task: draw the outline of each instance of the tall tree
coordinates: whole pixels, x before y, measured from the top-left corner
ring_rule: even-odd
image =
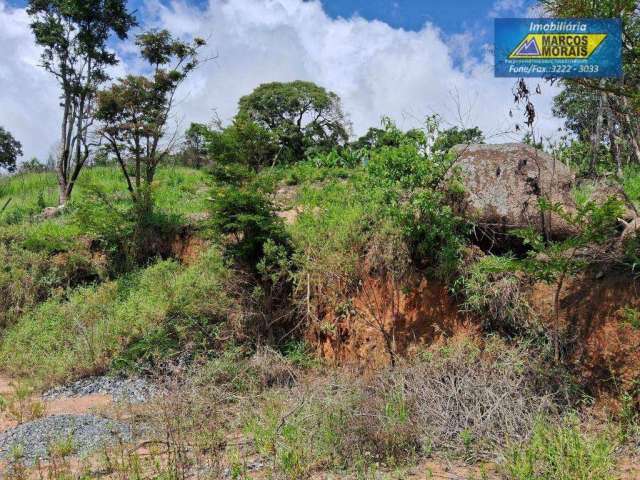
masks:
[[[135,18],[127,9],[127,0],[29,0],[28,12],[32,19],[31,26],[37,43],[43,47],[42,66],[55,77],[61,88],[61,97],[62,116],[60,136],[60,148],[57,164],[59,191],[59,204],[64,205],[71,196],[76,181],[90,153],[88,135],[92,122],[91,116],[98,86],[108,79],[105,69],[118,63],[116,55],[108,49],[107,43],[112,34],[124,40],[131,27],[136,24]]]
[[[640,125],[637,119],[640,115],[640,7],[637,0],[539,0],[548,13],[557,17],[596,18],[620,18],[622,23],[622,49],[623,77],[619,79],[593,79],[589,78],[561,79],[565,90],[555,98],[554,113],[566,118],[566,126],[576,134],[583,143],[591,145],[589,170],[593,175],[603,147],[607,148],[615,162],[618,175],[622,173],[623,162],[634,159],[640,163]]]
[[[349,125],[342,110],[340,99],[337,95],[311,82],[295,81],[288,83],[273,82],[261,85],[250,94],[240,99],[238,118],[248,118],[266,130],[278,139],[279,148],[271,163],[301,160],[307,155],[315,151],[329,150],[346,142],[349,136]]]
[[[622,57],[624,74],[623,79],[597,79],[585,78],[569,80],[568,83],[576,83],[595,91],[603,91],[629,99],[637,115],[640,111],[640,8],[637,0],[538,0],[551,15],[559,17],[590,18],[620,18],[622,22],[622,38],[623,42]]]
[[[0,169],[3,168],[10,172],[14,172],[16,168],[17,157],[22,155],[22,144],[14,138],[11,134],[2,127],[0,127]]]
[[[151,65],[152,73],[148,76],[129,75],[120,79],[109,88],[99,92],[95,116],[101,123],[99,131],[119,164],[133,200],[140,205],[151,207],[150,188],[158,166],[167,156],[173,146],[174,137],[163,142],[176,91],[187,75],[198,66],[198,50],[205,45],[205,41],[197,38],[190,42],[184,42],[173,38],[167,30],[146,32],[138,36],[136,42],[142,57]]]

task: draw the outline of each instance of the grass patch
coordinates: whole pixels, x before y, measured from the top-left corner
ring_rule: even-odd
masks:
[[[7,245],[0,243],[0,300],[0,331],[10,325],[14,324],[20,316],[32,310],[36,305],[50,297],[62,297],[67,289],[84,282],[91,281],[104,277],[105,273],[104,268],[97,259],[93,258],[90,252],[85,248],[79,248],[74,252],[55,255],[51,255],[47,252],[27,250],[14,245]]]
[[[45,207],[58,205],[58,187],[55,172],[45,173],[26,173],[0,178],[0,206],[10,199],[12,200],[0,218],[0,224],[20,224],[32,216],[41,213]],[[158,169],[153,189],[157,207],[171,214],[184,215],[203,212],[207,210],[208,184],[208,175],[203,171],[185,167],[165,166]],[[117,202],[128,202],[129,198],[122,175],[118,167],[101,167],[86,168],[82,171],[68,209],[73,209],[74,205],[87,201],[89,191],[97,188],[107,196],[115,197]]]
[[[195,349],[214,343],[219,327],[226,319],[230,304],[224,288],[227,271],[218,252],[212,249],[195,264],[186,268],[171,260],[163,261],[130,276],[98,285],[74,289],[66,299],[53,298],[37,307],[7,331],[0,347],[0,362],[9,374],[31,377],[42,386],[104,372],[114,365],[118,368],[130,368],[142,362],[149,362],[156,358],[169,356],[188,343]]]
[[[464,308],[469,311],[481,315],[485,328],[491,331],[498,331],[510,334],[518,333],[522,334],[527,332],[533,334],[536,330],[535,316],[526,299],[526,277],[519,272],[518,261],[511,256],[502,256],[486,255],[464,266],[462,274],[457,281],[457,286],[461,291],[464,297]]]
[[[561,425],[553,425],[543,420],[539,420],[530,440],[511,449],[507,456],[505,467],[505,471],[509,478],[516,480],[611,480],[618,478],[615,471],[614,451],[616,444],[611,435],[604,433],[591,435],[581,432],[579,422],[576,417],[569,417]]]
[[[632,202],[637,206],[635,207],[640,207],[640,169],[636,166],[632,166],[625,169],[623,176],[623,186],[626,193],[629,197]]]

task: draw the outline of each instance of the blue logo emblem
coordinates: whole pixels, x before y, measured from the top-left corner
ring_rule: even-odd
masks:
[[[500,77],[567,77],[620,78],[622,74],[622,40],[620,19],[563,19],[532,18],[528,19],[495,19],[495,76]]]

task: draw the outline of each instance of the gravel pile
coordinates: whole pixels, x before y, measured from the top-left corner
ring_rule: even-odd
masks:
[[[47,417],[19,425],[0,434],[0,460],[13,461],[16,452],[20,452],[21,461],[29,465],[34,463],[37,458],[47,459],[50,447],[58,442],[70,440],[74,455],[81,455],[90,453],[107,445],[112,445],[121,440],[125,442],[132,440],[132,433],[130,425],[96,416],[86,415],[60,415]]]
[[[140,378],[130,378],[106,376],[99,376],[82,379],[73,383],[54,388],[46,392],[42,396],[44,400],[52,400],[62,398],[70,398],[88,395],[109,395],[116,401],[124,401],[134,403],[141,403],[146,401],[158,393],[158,388],[150,382]]]

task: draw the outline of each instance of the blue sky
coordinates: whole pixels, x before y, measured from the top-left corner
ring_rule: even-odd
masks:
[[[325,10],[332,18],[342,17],[349,18],[356,14],[368,20],[376,19],[384,22],[395,28],[400,28],[417,31],[421,29],[426,22],[432,22],[448,34],[460,33],[469,29],[478,27],[487,30],[491,25],[491,13],[497,10],[499,14],[513,15],[518,13],[528,6],[535,3],[531,0],[320,0]],[[131,7],[144,12],[145,0],[130,0]],[[27,0],[9,0],[9,4],[15,6],[26,6]],[[209,0],[187,0],[192,4],[205,7]],[[167,4],[168,0],[161,0]]]
[[[428,21],[441,29],[444,35],[448,36],[472,32],[474,36],[473,41],[469,42],[469,52],[476,57],[483,53],[483,46],[493,41],[493,18],[497,16],[509,17],[522,16],[528,7],[534,4],[536,0],[320,0],[326,13],[333,18],[351,18],[356,15],[369,20],[378,20],[386,23],[392,27],[412,31],[420,31]],[[140,19],[144,23],[145,7],[146,0],[129,0],[130,7],[136,10]],[[205,9],[210,0],[183,0],[192,5]],[[9,5],[21,7],[27,5],[27,0],[8,0]],[[170,4],[172,0],[158,0],[162,3]]]

